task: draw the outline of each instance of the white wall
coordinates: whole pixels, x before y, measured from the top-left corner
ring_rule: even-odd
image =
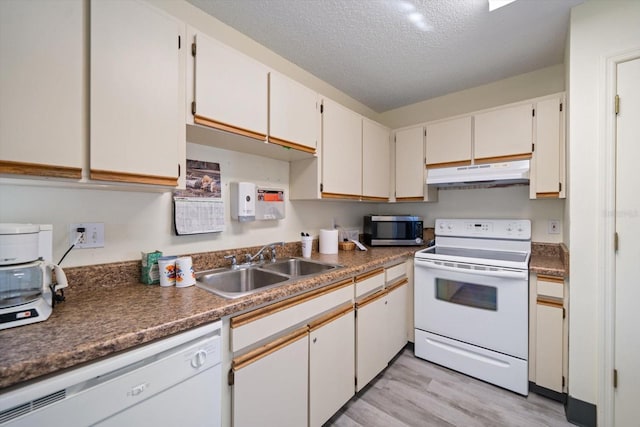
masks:
[[[598,369],[601,362],[597,358],[599,343],[597,337],[600,302],[596,299],[601,293],[601,286],[612,286],[599,280],[602,275],[603,261],[599,256],[598,243],[606,214],[603,193],[605,187],[602,160],[605,118],[604,107],[612,99],[604,99],[605,87],[605,58],[640,48],[640,1],[606,1],[593,0],[572,9],[570,33],[569,94],[570,119],[569,124],[570,175],[569,227],[571,257],[570,276],[570,293],[569,394],[575,398],[596,404],[598,391]]]
[[[172,194],[168,192],[157,193],[91,189],[78,189],[78,185],[70,187],[50,187],[45,182],[30,180],[4,180],[0,187],[0,222],[52,223],[54,228],[54,261],[58,260],[69,246],[68,235],[68,224],[82,222],[103,222],[105,226],[105,248],[72,250],[65,260],[62,266],[75,266],[138,259],[141,251],[160,250],[167,254],[184,254],[258,245],[280,240],[297,241],[302,230],[317,235],[319,229],[330,227],[334,219],[342,226],[361,228],[362,216],[376,208],[366,203],[313,201],[299,202],[286,202],[286,219],[278,221],[258,221],[250,223],[231,222],[229,210],[229,182],[242,180],[272,187],[284,188],[287,194],[289,189],[289,163],[281,161],[193,144],[187,144],[187,158],[219,162],[221,167],[226,228],[224,232],[189,236],[176,236],[173,231]]]
[[[551,94],[564,91],[565,85],[564,65],[560,64],[476,87],[445,95],[388,111],[379,115],[379,121],[392,128],[398,128],[457,115]]]
[[[470,189],[459,189],[439,190],[438,203],[399,203],[394,205],[381,207],[380,211],[395,213],[408,213],[423,216],[426,227],[433,227],[436,218],[481,218],[532,219],[532,241],[539,242],[558,243],[562,241],[562,234],[548,234],[547,222],[552,219],[562,221],[564,214],[564,202],[550,199],[536,200],[529,200],[529,186],[513,186],[502,188]]]

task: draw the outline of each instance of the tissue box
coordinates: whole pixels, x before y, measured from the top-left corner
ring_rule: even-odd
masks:
[[[141,252],[141,282],[145,284],[159,284],[159,278],[158,259],[163,256],[161,251],[156,251],[148,253]]]

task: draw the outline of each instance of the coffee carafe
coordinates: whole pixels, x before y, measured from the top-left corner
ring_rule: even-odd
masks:
[[[52,312],[54,294],[61,289],[67,287],[67,280],[63,270],[59,266],[52,263],[52,225],[22,224],[5,224],[0,224],[0,330],[41,321],[48,319]],[[52,286],[52,272],[54,272],[57,283]]]

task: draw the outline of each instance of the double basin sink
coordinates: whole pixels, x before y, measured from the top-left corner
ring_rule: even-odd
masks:
[[[203,271],[196,274],[196,286],[223,297],[228,298],[237,298],[255,293],[259,291],[290,283],[295,279],[314,275],[330,271],[342,266],[297,258],[290,258],[272,262],[268,262],[252,265],[241,265],[235,268],[225,268]]]

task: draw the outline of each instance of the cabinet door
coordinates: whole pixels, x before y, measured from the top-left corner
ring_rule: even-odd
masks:
[[[426,126],[426,167],[447,167],[452,166],[467,165],[471,163],[471,149],[472,141],[471,137],[472,129],[472,117],[465,117],[428,124]]]
[[[407,343],[407,316],[408,280],[404,279],[401,283],[390,288],[387,298],[388,335],[387,348],[387,360],[391,360]]]
[[[387,343],[387,334],[386,291],[380,291],[361,301],[356,304],[357,309],[356,326],[356,372],[357,382],[356,391],[360,391],[364,387],[379,373],[387,366],[388,358],[388,351],[385,351]]]
[[[395,194],[396,200],[413,200],[420,201],[424,200],[424,191],[425,181],[424,172],[425,168],[424,159],[424,130],[422,126],[398,131],[395,136],[395,161],[396,189]]]
[[[535,129],[536,133],[535,149],[532,156],[531,193],[531,198],[559,198],[561,190],[561,173],[563,169],[561,153],[564,141],[562,121],[564,116],[561,110],[561,98],[553,98],[536,103]]]
[[[279,73],[271,71],[269,75],[269,141],[281,145],[308,152],[315,153],[319,134],[319,122],[318,99],[317,93]]]
[[[85,128],[86,106],[84,44],[85,40],[83,19],[85,4],[79,1],[56,1],[40,0],[32,1],[2,0],[0,4],[0,106],[0,173],[25,174],[80,179],[86,148]]]
[[[390,163],[389,159],[390,149],[389,141],[390,133],[389,129],[375,122],[363,118],[362,125],[362,195],[364,200],[389,201]]]
[[[359,199],[362,187],[362,120],[361,116],[337,103],[325,98],[323,102],[322,125],[322,183],[323,187],[322,198],[346,198]]]
[[[181,122],[180,62],[179,37],[184,27],[173,18],[143,2],[92,1],[91,6],[90,155],[91,179],[147,183],[177,186],[179,143],[185,139],[179,130]]]
[[[308,383],[308,334],[305,327],[283,338],[259,348],[257,352],[241,358],[234,359],[232,368],[234,372],[233,397],[233,427],[253,427],[257,426],[272,427],[297,427],[307,425]]]
[[[537,385],[557,392],[562,393],[563,343],[563,309],[561,304],[554,304],[539,301],[536,306],[536,355],[535,359],[536,363],[536,377],[535,381]]]
[[[533,137],[533,104],[525,104],[478,114],[474,116],[474,157],[476,161],[487,162],[506,160],[527,159],[531,157]]]
[[[354,394],[355,362],[355,326],[353,305],[349,304],[316,325],[310,324],[309,347],[309,423],[311,427],[320,426],[341,408]]]
[[[195,123],[216,128],[265,141],[267,132],[268,84],[268,70],[264,65],[199,32],[195,37],[195,77],[194,81]]]

